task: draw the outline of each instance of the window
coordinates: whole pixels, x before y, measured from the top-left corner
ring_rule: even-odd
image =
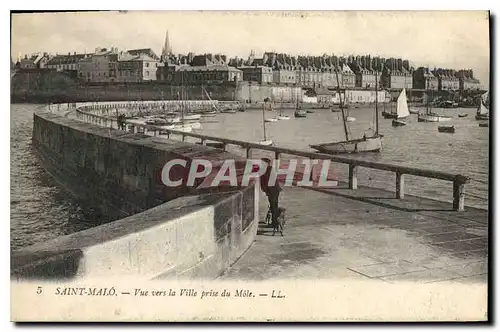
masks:
[[[146,71],[145,74],[147,76],[149,76],[149,71]]]
[[[146,67],[149,67],[149,63],[147,61],[145,64]]]

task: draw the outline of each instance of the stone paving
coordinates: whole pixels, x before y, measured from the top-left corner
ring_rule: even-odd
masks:
[[[255,243],[240,260],[235,263],[221,279],[264,280],[289,278],[314,279],[321,278],[376,279],[391,283],[402,281],[415,281],[423,283],[448,281],[488,283],[488,211],[468,207],[464,212],[451,211],[452,204],[408,196],[401,200],[394,199],[394,193],[370,188],[360,188],[355,191],[342,187],[323,191],[299,188],[286,188],[279,204],[287,209],[287,216],[284,236],[276,235],[272,237],[272,229],[261,223]],[[261,220],[265,219],[267,208],[267,198],[262,193],[260,210]]]

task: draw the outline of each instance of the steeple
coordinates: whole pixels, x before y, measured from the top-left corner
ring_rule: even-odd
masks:
[[[163,58],[167,58],[168,56],[172,54],[172,50],[169,39],[169,34],[167,29],[165,39],[165,43],[162,52],[162,56]]]

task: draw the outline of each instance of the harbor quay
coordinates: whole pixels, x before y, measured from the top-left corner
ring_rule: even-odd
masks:
[[[377,279],[387,282],[401,281],[438,282],[452,280],[458,282],[487,282],[488,232],[488,211],[466,206],[467,175],[365,161],[349,157],[328,155],[162,128],[155,125],[128,123],[120,130],[114,109],[126,110],[133,106],[125,102],[82,103],[41,106],[34,116],[33,143],[45,169],[72,193],[82,196],[117,216],[115,221],[18,250],[12,253],[11,277],[16,279],[35,278],[42,279],[121,275],[139,275],[147,279],[180,278],[261,280],[292,277]],[[348,177],[339,179],[338,185],[333,188],[311,188],[285,187],[279,203],[286,211],[284,234],[275,234],[266,222],[268,203],[257,182],[248,187],[168,188],[155,178],[167,161],[179,158],[191,161],[200,157],[216,160],[244,160],[265,157],[279,159],[285,156],[330,160],[333,164],[348,167]],[[405,191],[405,175],[449,181],[451,203],[408,195]],[[394,173],[394,192],[365,187],[358,180],[358,169],[365,167]],[[135,103],[133,109],[139,105],[159,107],[160,101]]]

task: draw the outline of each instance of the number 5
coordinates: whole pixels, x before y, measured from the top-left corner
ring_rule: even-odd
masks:
[[[43,287],[39,286],[37,288],[37,294],[41,294],[42,292],[42,288]]]

